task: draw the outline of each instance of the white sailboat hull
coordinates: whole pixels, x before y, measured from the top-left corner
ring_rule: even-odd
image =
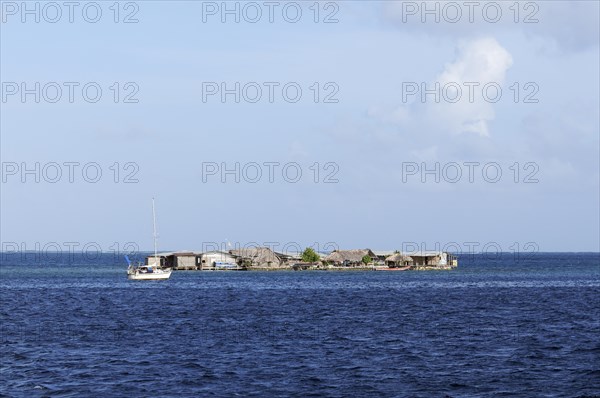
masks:
[[[128,273],[128,279],[133,280],[164,280],[169,279],[172,271],[170,270],[160,270],[149,273],[134,272]]]

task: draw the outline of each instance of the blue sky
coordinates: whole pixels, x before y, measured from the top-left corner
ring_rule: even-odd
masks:
[[[156,197],[161,249],[201,249],[207,242],[270,243],[326,246],[329,241],[341,248],[397,249],[412,241],[433,248],[455,242],[466,249],[466,242],[493,243],[507,252],[533,241],[541,251],[599,251],[599,11],[597,2],[519,2],[517,16],[512,2],[502,3],[502,16],[493,24],[476,8],[470,23],[463,5],[461,21],[449,24],[449,2],[429,2],[440,10],[440,22],[412,7],[422,2],[320,1],[319,23],[314,23],[314,2],[297,2],[303,14],[297,24],[286,21],[280,11],[287,2],[280,2],[270,23],[267,8],[258,2],[263,17],[256,23],[203,15],[203,11],[222,2],[120,2],[119,24],[114,22],[113,2],[99,2],[103,15],[96,24],[85,21],[78,7],[70,24],[65,7],[60,21],[49,24],[53,10],[40,11],[39,24],[28,14],[22,23],[21,2],[3,2],[1,32],[1,153],[3,165],[1,216],[2,242],[24,243],[28,249],[51,242],[96,242],[104,250],[133,241],[143,250],[152,247],[151,197]],[[455,103],[417,96],[402,97],[408,82],[433,88],[436,84],[493,83],[503,89],[497,103],[484,100],[478,88],[471,103],[465,94]],[[219,84],[276,83],[274,102],[267,101],[266,88],[257,103],[203,95],[207,81]],[[23,82],[30,88],[56,81],[65,90],[57,103],[6,93]],[[231,168],[240,163],[239,184],[231,174],[223,184],[220,173],[203,176],[203,162]],[[92,81],[103,89],[99,102],[87,103],[79,88]],[[81,166],[94,162],[103,172],[98,183],[90,183],[81,176]],[[286,102],[279,88],[292,82],[303,90],[298,103]],[[299,165],[303,177],[295,184],[280,173],[284,164]],[[40,169],[54,162],[61,165],[62,178],[52,184]],[[261,165],[262,178],[252,184],[241,172],[249,163]],[[21,165],[31,168],[40,163],[39,184],[30,173],[22,182]],[[503,173],[497,183],[481,173],[485,165]],[[79,162],[72,183],[67,179],[65,162]],[[78,83],[72,103],[68,101],[64,82]],[[271,183],[265,174],[267,162],[279,163]],[[440,182],[433,174],[421,176],[421,167],[434,169],[438,163]],[[135,85],[137,104],[122,101]],[[138,23],[122,23],[124,16],[134,10]],[[459,166],[463,177],[453,184],[450,172]],[[123,178],[133,170],[138,183],[124,183]],[[475,164],[473,181],[468,181],[466,164]],[[114,103],[114,82],[119,82],[119,103]],[[322,23],[331,12],[338,23]],[[314,103],[315,82],[319,83],[319,101]],[[333,104],[322,101],[336,90]],[[333,183],[322,181],[334,170]],[[115,184],[115,161],[120,171]],[[526,95],[538,102],[524,103]],[[416,164],[417,174],[406,173]],[[315,184],[315,163],[320,171]]]

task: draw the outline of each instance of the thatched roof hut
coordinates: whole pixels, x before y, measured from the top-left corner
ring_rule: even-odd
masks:
[[[352,250],[336,250],[334,251],[324,258],[324,261],[331,263],[345,265],[356,265],[362,263],[362,258],[366,255],[370,256],[372,259],[376,257],[374,253],[369,249],[356,249]]]
[[[413,261],[412,257],[404,255],[400,253],[396,253],[386,258],[385,261],[386,265],[391,266],[389,267],[399,266],[403,266],[412,265]]]
[[[257,266],[279,267],[283,263],[282,259],[269,248],[267,247],[250,247],[248,248],[236,249],[230,250],[231,254],[237,257],[241,260],[242,265]]]

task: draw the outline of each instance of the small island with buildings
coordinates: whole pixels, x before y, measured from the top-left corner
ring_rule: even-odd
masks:
[[[329,253],[320,253],[311,248],[307,248],[302,252],[277,252],[268,247],[261,247],[257,246],[227,250],[215,250],[203,252],[189,251],[164,252],[157,254],[161,266],[175,270],[199,270],[204,271],[233,270],[260,270],[264,271],[279,270],[336,270],[340,271],[359,270],[392,271],[425,270],[450,270],[458,266],[458,260],[456,256],[450,253],[438,251],[421,251],[406,253],[398,251],[373,251],[369,249],[335,250]],[[146,256],[146,265],[154,261],[154,254]]]

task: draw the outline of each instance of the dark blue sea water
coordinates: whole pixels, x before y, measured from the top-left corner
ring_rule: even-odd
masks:
[[[600,254],[534,254],[518,258],[509,253],[499,256],[462,256],[458,270],[431,272],[174,272],[169,282],[128,282],[122,258],[110,255],[91,261],[65,255],[57,261],[42,261],[35,254],[3,256],[0,268],[1,304],[1,396],[46,396],[330,396],[467,397],[506,396],[569,397],[600,396]]]

